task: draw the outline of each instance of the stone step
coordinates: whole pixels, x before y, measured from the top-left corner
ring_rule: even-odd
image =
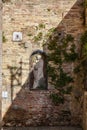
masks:
[[[83,130],[81,128],[77,127],[65,127],[67,126],[63,127],[62,126],[60,127],[5,127],[0,130]]]

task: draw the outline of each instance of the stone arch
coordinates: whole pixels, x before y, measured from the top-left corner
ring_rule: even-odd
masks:
[[[29,82],[29,88],[32,89],[46,90],[48,87],[48,83],[47,68],[47,56],[45,52],[41,50],[36,50],[33,52],[32,53],[30,57],[29,64],[30,62],[30,67]],[[36,57],[36,59],[33,59],[33,57]],[[34,61],[35,60],[37,61]]]

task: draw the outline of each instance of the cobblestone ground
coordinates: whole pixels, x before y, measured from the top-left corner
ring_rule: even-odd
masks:
[[[4,128],[0,129],[2,130],[83,130],[81,128],[77,127],[6,127]]]

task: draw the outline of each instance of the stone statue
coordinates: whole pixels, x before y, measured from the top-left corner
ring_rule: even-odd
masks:
[[[37,50],[35,51],[31,54],[30,61],[30,66],[29,81],[29,88],[32,89],[41,89],[42,90],[47,89],[48,84],[47,81],[47,58],[45,52],[44,52],[41,50]]]
[[[45,83],[45,79],[43,71],[44,63],[44,62],[41,56],[39,54],[37,57],[36,64],[34,64],[34,67],[33,71],[34,77],[33,89],[35,89],[39,88],[44,89],[44,88],[46,84]]]

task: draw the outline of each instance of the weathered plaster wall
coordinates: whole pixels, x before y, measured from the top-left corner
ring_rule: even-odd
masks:
[[[39,49],[43,50],[43,48],[42,44],[44,39],[43,38],[39,41],[35,41],[35,36],[40,32],[42,32],[44,36],[50,28],[57,28],[61,31],[62,29],[65,33],[69,33],[75,37],[75,41],[78,46],[79,42],[79,39],[81,35],[81,34],[84,30],[83,19],[83,12],[84,8],[82,2],[83,4],[83,0],[46,0],[48,1],[42,0],[13,0],[9,2],[5,2],[3,5],[3,34],[4,38],[3,47],[3,87],[2,91],[8,92],[8,97],[6,98],[3,97],[2,102],[2,117],[4,117],[4,120],[3,125],[20,125],[18,126],[25,125],[76,125],[80,124],[81,118],[81,109],[80,104],[79,102],[75,100],[74,96],[69,96],[69,98],[67,94],[67,100],[64,105],[55,106],[52,102],[49,96],[52,90],[44,91],[29,91],[28,88],[24,89],[22,87],[26,81],[28,77],[29,73],[29,58],[31,54],[34,50]],[[18,31],[23,33],[23,38],[22,42],[13,42],[12,37],[14,31]],[[14,84],[12,81],[12,71],[16,75],[16,79],[14,76]],[[66,66],[66,70],[70,69],[74,69],[73,68],[74,65],[70,66]],[[18,70],[20,74],[22,75],[18,76]],[[45,26],[41,27],[41,25],[42,24]],[[76,83],[76,86],[78,86],[78,83]],[[26,47],[27,44],[27,49]],[[80,80],[79,83],[80,85]]]

